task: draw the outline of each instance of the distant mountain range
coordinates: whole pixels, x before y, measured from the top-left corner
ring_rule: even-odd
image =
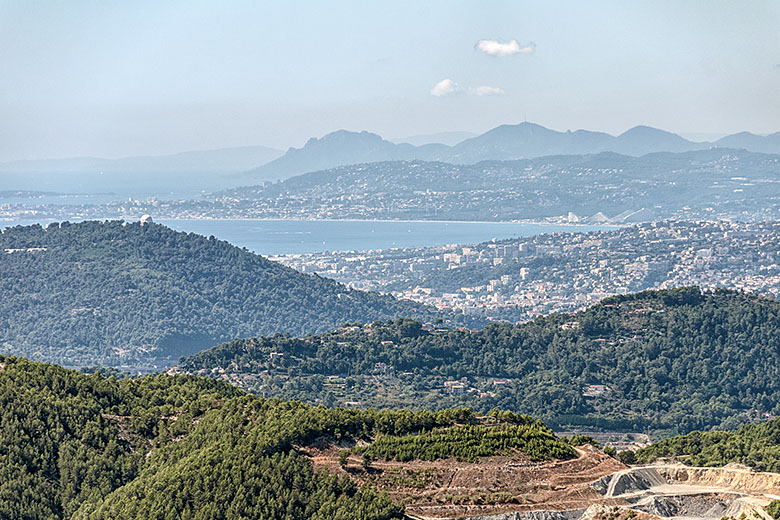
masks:
[[[162,200],[133,199],[80,205],[75,213],[73,207],[44,204],[27,207],[9,205],[0,215],[12,220],[33,210],[38,219],[107,219],[149,213],[158,218],[333,219],[382,219],[494,221],[526,220],[588,224],[616,224],[664,219],[706,219],[753,220],[777,219],[780,186],[776,181],[780,156],[716,147],[679,153],[659,152],[636,157],[609,152],[578,155],[550,155],[533,159],[485,161],[474,164],[453,164],[439,161],[399,160],[348,165],[297,175],[279,182],[265,182],[183,198]],[[225,181],[229,176],[212,176],[213,185]],[[194,182],[182,179],[182,186],[191,186]],[[380,146],[384,142],[375,135]]]
[[[555,156],[585,156],[614,153],[631,158],[659,152],[680,153],[718,149],[745,150],[752,152],[780,154],[780,132],[766,136],[743,132],[727,136],[711,142],[695,142],[672,133],[646,126],[637,126],[617,136],[584,130],[560,132],[526,122],[515,125],[502,125],[480,135],[463,139],[453,145],[431,142],[435,140],[452,142],[469,135],[465,132],[452,132],[409,137],[406,142],[391,142],[374,133],[341,130],[310,140],[301,148],[290,148],[286,153],[262,146],[186,152],[172,155],[122,158],[118,159],[78,158],[0,163],[0,189],[10,192],[41,191],[64,193],[114,193],[118,200],[136,199],[193,200],[207,193],[216,193],[240,186],[255,185],[335,168],[384,162],[423,161],[469,166],[485,161],[507,161]],[[0,197],[0,202],[16,203],[17,197]],[[62,200],[60,204],[83,204],[83,201]]]
[[[77,172],[119,172],[123,173],[138,172],[156,172],[160,173],[175,172],[203,172],[226,173],[244,171],[275,159],[284,153],[279,150],[262,146],[250,146],[208,150],[183,152],[169,155],[128,157],[112,159],[93,157],[82,157],[36,160],[26,160],[0,163],[0,172],[24,173]]]
[[[407,143],[394,143],[370,132],[353,132],[342,130],[328,134],[321,138],[312,138],[301,148],[290,148],[283,156],[248,172],[245,177],[254,180],[271,180],[284,179],[303,173],[353,164],[400,160],[417,160],[440,161],[457,164],[472,164],[486,160],[517,160],[552,155],[574,155],[613,152],[634,157],[656,152],[684,152],[712,148],[743,148],[749,151],[780,154],[780,132],[767,136],[760,136],[746,132],[731,135],[713,142],[694,142],[672,133],[646,126],[637,126],[617,136],[604,133],[583,130],[560,132],[532,123],[522,123],[515,125],[501,125],[481,135],[466,139],[452,146],[434,143],[417,146]]]
[[[617,136],[601,132],[582,130],[560,132],[532,123],[525,122],[514,125],[502,125],[476,136],[468,132],[446,132],[388,140],[375,133],[339,130],[318,138],[310,138],[302,148],[291,147],[286,152],[263,146],[256,146],[185,152],[169,155],[131,157],[112,159],[89,157],[19,161],[0,163],[0,173],[13,174],[36,173],[72,173],[93,174],[102,173],[143,174],[153,172],[157,174],[236,174],[233,179],[224,179],[223,187],[254,181],[285,179],[300,174],[348,165],[386,161],[411,160],[441,161],[456,164],[474,164],[481,161],[527,159],[552,155],[575,155],[613,152],[636,157],[655,152],[684,152],[716,147],[748,150],[755,152],[780,154],[780,132],[765,136],[741,132],[710,142],[695,142],[672,133],[646,126],[637,126]],[[8,185],[7,189],[33,189],[28,186]]]
[[[272,180],[288,178],[303,173],[345,165],[383,161],[406,160],[423,155],[427,158],[445,157],[450,147],[442,144],[432,144],[417,146],[406,143],[395,144],[376,134],[365,131],[355,132],[340,130],[326,135],[321,138],[312,138],[301,148],[291,148],[282,156],[264,165],[249,171],[245,176],[254,180],[261,179]]]

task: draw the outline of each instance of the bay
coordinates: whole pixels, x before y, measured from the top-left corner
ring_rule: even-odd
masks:
[[[329,251],[366,250],[438,246],[448,244],[467,244],[556,232],[582,232],[615,229],[609,226],[554,225],[550,224],[519,222],[408,221],[344,220],[297,220],[187,219],[169,220],[155,220],[173,229],[218,238],[257,253],[266,255],[299,254]],[[26,225],[35,222],[7,221],[0,220],[0,228],[19,224]],[[39,223],[46,225],[48,221]]]

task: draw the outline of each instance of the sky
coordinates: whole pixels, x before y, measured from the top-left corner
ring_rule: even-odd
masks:
[[[558,130],[585,128],[617,134],[640,123],[680,133],[726,134],[745,130],[760,134],[780,131],[780,2],[772,0],[732,1],[459,1],[212,1],[66,1],[0,0],[0,161],[77,156],[119,157],[260,144],[283,149],[338,129],[369,130],[389,138],[448,131],[482,132],[498,125],[531,121]]]

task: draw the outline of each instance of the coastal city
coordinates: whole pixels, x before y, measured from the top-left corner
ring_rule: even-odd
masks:
[[[0,219],[13,220],[69,219],[74,220],[118,218],[131,219],[146,213],[165,219],[397,220],[515,222],[521,221],[614,225],[671,219],[762,221],[776,219],[780,215],[775,205],[780,198],[780,184],[776,179],[778,156],[715,148],[674,155],[650,154],[639,158],[608,154],[544,157],[531,160],[493,161],[470,165],[420,161],[391,161],[350,165],[304,174],[279,182],[269,182],[203,194],[197,198],[182,198],[170,195],[118,198],[104,203],[89,203],[71,193],[11,192],[0,198]]]
[[[438,247],[363,251],[348,251],[298,255],[277,255],[270,258],[307,273],[314,273],[336,279],[356,288],[390,293],[400,298],[499,320],[523,321],[548,313],[581,309],[608,296],[650,289],[698,285],[704,288],[726,287],[776,296],[780,293],[780,223],[689,222],[666,221],[634,225],[610,231],[583,233],[549,233],[527,238],[489,242],[475,245],[450,245]]]

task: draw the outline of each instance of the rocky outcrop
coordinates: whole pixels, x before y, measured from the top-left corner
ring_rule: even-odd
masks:
[[[726,517],[738,517],[744,512],[747,517],[767,518],[763,507],[780,493],[780,474],[755,472],[745,467],[704,468],[679,465],[658,465],[645,467],[636,467],[609,475],[591,483],[591,487],[601,494],[605,500],[619,501],[627,508],[661,518],[682,517],[704,519],[714,519]]]
[[[606,497],[614,497],[638,492],[650,489],[659,486],[667,484],[666,479],[654,468],[636,468],[619,472],[604,477],[591,484],[594,489]]]
[[[681,465],[661,465],[645,467],[633,468],[606,476],[592,483],[591,487],[606,497],[615,497],[640,493],[658,486],[672,485],[703,486],[743,493],[758,493],[776,496],[780,494],[780,474],[755,472],[748,469],[731,467],[713,468],[690,467]]]
[[[663,478],[670,483],[725,488],[735,492],[750,493],[759,493],[776,496],[780,495],[780,474],[772,473],[758,472],[742,469],[725,467],[721,468],[704,468],[681,466],[659,466],[655,468]]]
[[[733,494],[720,494],[705,493],[701,494],[666,496],[654,496],[648,497],[632,505],[631,509],[642,511],[656,516],[668,518],[673,517],[714,518],[721,518],[725,516],[737,516],[742,511],[744,504],[738,501],[741,495]]]

